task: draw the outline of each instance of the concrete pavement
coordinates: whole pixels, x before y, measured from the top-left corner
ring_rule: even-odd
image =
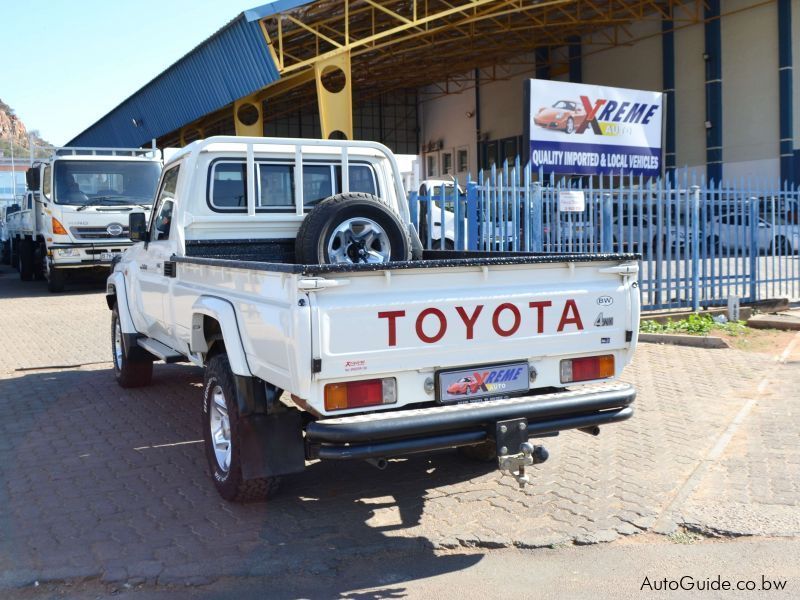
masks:
[[[109,312],[96,286],[53,297],[39,283],[20,283],[11,270],[0,268],[0,410],[0,534],[0,589],[17,590],[36,581],[94,578],[114,586],[204,584],[225,577],[283,577],[289,574],[334,578],[349,561],[387,560],[390,565],[412,556],[415,564],[434,563],[437,573],[458,573],[500,549],[529,549],[627,541],[654,529],[670,534],[797,536],[799,508],[796,393],[800,380],[797,346],[780,362],[781,347],[768,354],[643,345],[623,377],[639,388],[634,419],[605,429],[597,439],[574,431],[545,442],[552,459],[535,469],[534,484],[523,492],[491,467],[463,461],[455,452],[392,461],[385,472],[364,464],[313,463],[303,474],[286,479],[282,492],[267,504],[229,505],[218,498],[209,480],[200,442],[200,370],[182,365],[156,365],[153,386],[140,390],[121,390],[114,382],[109,361]],[[371,588],[378,584],[362,579],[357,588]]]

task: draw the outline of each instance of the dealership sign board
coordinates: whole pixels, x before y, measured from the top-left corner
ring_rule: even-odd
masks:
[[[531,163],[534,169],[542,168],[546,172],[590,175],[620,173],[649,176],[661,175],[663,98],[663,93],[554,81],[533,79],[527,82],[528,131]]]

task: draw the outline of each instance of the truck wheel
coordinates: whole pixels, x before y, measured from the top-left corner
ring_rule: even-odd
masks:
[[[13,239],[9,241],[10,245],[10,251],[9,264],[15,269],[19,269],[19,260],[18,256],[19,250],[19,241]]]
[[[30,240],[25,239],[20,242],[18,255],[19,257],[19,267],[20,279],[24,281],[31,281],[33,278],[33,246]]]
[[[134,348],[126,354],[124,337],[122,333],[117,303],[112,309],[111,330],[111,339],[112,359],[115,377],[119,385],[124,388],[144,387],[150,384],[152,379],[153,363],[153,357],[141,348]]]
[[[296,262],[300,264],[346,264],[369,263],[378,264],[393,261],[406,261],[411,259],[411,243],[408,230],[391,208],[374,196],[366,193],[344,193],[325,199],[312,209],[303,221],[297,236],[295,246]]]
[[[239,442],[240,437],[237,392],[227,354],[221,352],[208,359],[205,371],[204,382],[202,423],[206,455],[216,489],[225,500],[239,502],[262,500],[274,493],[279,486],[279,478],[273,477],[244,480],[242,475]]]
[[[47,289],[52,293],[60,293],[64,291],[65,283],[65,274],[63,270],[50,266],[47,272],[46,279],[47,277]]]
[[[496,444],[489,442],[485,442],[472,446],[464,446],[457,448],[462,457],[478,462],[491,462],[497,460]]]

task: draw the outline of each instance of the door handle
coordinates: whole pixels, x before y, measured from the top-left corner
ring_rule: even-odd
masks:
[[[148,268],[149,267],[145,264],[140,264],[139,267],[140,270],[147,270]]]

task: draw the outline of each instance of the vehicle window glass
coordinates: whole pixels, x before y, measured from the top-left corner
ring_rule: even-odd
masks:
[[[303,165],[303,200],[305,205],[314,204],[333,195],[333,191],[332,170],[330,165]]]
[[[163,240],[168,239],[170,228],[180,165],[178,165],[165,172],[158,192],[152,219],[151,230],[153,233],[151,239],[156,240]]]
[[[372,167],[365,165],[349,165],[349,191],[366,193],[378,196],[375,180],[375,175]],[[337,189],[342,191],[341,172],[341,166],[336,166],[337,185]]]
[[[51,198],[51,168],[49,165],[44,168],[43,180],[41,184],[42,191],[45,197],[49,199]]]
[[[54,201],[59,204],[102,206],[133,204],[152,201],[153,195],[161,170],[159,164],[153,161],[113,160],[58,160],[54,166]]]
[[[165,240],[169,238],[170,229],[174,204],[173,200],[167,198],[160,207],[155,219],[156,240]]]
[[[212,178],[211,203],[214,208],[229,209],[246,208],[246,163],[233,163],[219,162],[214,165]]]
[[[294,206],[294,179],[293,166],[286,164],[259,164],[260,190],[259,207],[285,208]]]

